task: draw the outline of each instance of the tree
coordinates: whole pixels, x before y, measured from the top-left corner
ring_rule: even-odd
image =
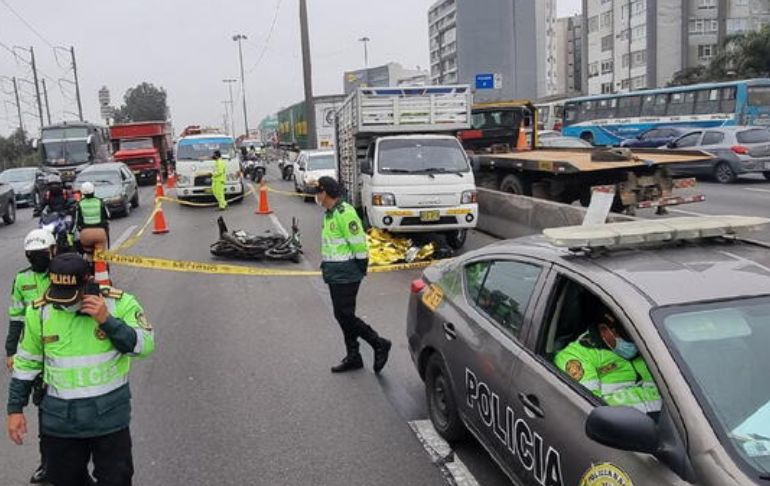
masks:
[[[671,81],[666,85],[670,87],[694,84],[704,81],[707,70],[706,66],[697,66],[693,67],[689,67],[675,73]]]
[[[0,137],[0,165],[3,169],[11,167],[15,167],[29,165],[34,162],[34,154],[26,135],[21,129],[17,129],[8,138]]]
[[[124,96],[124,104],[119,108],[115,110],[114,119],[116,123],[139,122],[143,121],[166,120],[168,111],[167,100],[167,93],[163,88],[159,88],[150,83],[144,82],[135,87],[127,90]]]

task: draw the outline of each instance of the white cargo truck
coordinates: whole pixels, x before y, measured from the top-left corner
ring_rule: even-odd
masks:
[[[347,192],[347,198],[361,213],[367,225],[397,233],[435,232],[445,234],[450,245],[455,248],[463,247],[469,229],[475,228],[478,217],[477,193],[474,176],[468,156],[454,134],[470,127],[472,93],[468,86],[422,87],[360,88],[349,96],[336,115],[336,145],[340,180]]]

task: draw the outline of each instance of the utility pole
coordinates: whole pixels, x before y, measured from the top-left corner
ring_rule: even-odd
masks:
[[[230,123],[230,128],[231,134],[235,139],[235,122],[234,107],[233,88],[232,90],[233,83],[239,82],[235,79],[224,79],[223,82],[227,84],[229,92],[230,114],[231,112]]]
[[[225,108],[223,120],[224,122],[224,127],[225,131],[230,131],[231,127],[229,120],[230,116],[229,117],[230,110],[228,107],[230,104],[230,102],[226,100],[221,102],[223,104]],[[234,133],[231,133],[231,136],[234,137]]]
[[[43,128],[44,124],[43,112],[42,107],[41,96],[36,65],[34,53],[34,48],[30,46],[31,64],[32,68],[37,101],[38,109],[38,113],[40,124],[41,129]]]
[[[15,99],[17,110],[19,121],[19,127],[24,134],[24,127],[22,113],[18,88],[16,77],[13,77],[12,79],[14,90]]]
[[[40,81],[42,82],[44,101],[45,103],[47,119],[48,125],[52,124],[51,120],[50,109],[49,101],[46,82],[44,78]]]
[[[83,122],[83,112],[80,91],[79,87],[79,83],[75,53],[74,46],[71,46],[70,49],[75,87],[76,97],[78,109],[79,120]]]
[[[242,41],[247,40],[247,36],[242,34],[237,34],[233,36],[233,40],[237,42],[238,46],[240,66],[240,70],[242,90],[243,111],[244,119],[244,126],[245,136],[248,137],[249,133],[248,121],[247,114],[246,91],[244,70],[242,48]]]
[[[307,6],[307,0],[300,0],[300,15],[301,37],[303,60],[304,90],[305,92],[305,117],[307,128],[307,144],[309,148],[317,148],[316,117],[312,81],[312,68],[310,46]]]
[[[368,70],[369,65],[368,50],[368,44],[371,40],[369,37],[365,36],[357,40],[363,44],[364,50],[364,54],[365,66]]]

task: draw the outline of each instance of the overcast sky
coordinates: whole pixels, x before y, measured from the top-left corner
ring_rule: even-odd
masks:
[[[52,120],[70,119],[77,110],[71,85],[59,78],[72,79],[67,52],[50,46],[75,46],[85,119],[99,120],[98,90],[105,84],[111,91],[114,106],[119,104],[126,89],[146,80],[166,89],[176,131],[189,124],[221,125],[228,93],[222,79],[239,77],[237,51],[231,35],[239,32],[249,37],[243,45],[250,127],[254,127],[264,117],[303,98],[297,0],[227,0],[207,1],[171,0],[133,0],[126,2],[87,0],[0,0],[0,119],[0,133],[6,134],[18,123],[9,84],[1,76],[17,76],[32,79],[28,66],[3,48],[34,45],[39,68],[47,80]],[[428,67],[427,8],[436,0],[308,0],[314,70],[314,90],[319,95],[342,92],[342,71],[363,68],[363,49],[357,38],[370,36],[370,66],[395,61],[407,67]],[[37,128],[32,85],[21,82],[26,126]],[[558,0],[560,16],[580,11],[581,0]],[[242,109],[236,102],[237,127],[243,127]],[[234,96],[239,96],[240,89],[236,84]]]

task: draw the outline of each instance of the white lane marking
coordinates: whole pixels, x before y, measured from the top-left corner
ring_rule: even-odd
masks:
[[[133,233],[137,229],[138,225],[131,225],[124,231],[118,239],[111,243],[111,248],[119,248]]]
[[[744,188],[744,190],[753,192],[766,193],[770,193],[770,190],[766,189],[752,188]]]
[[[430,420],[409,421],[409,425],[428,453],[432,461],[441,471],[448,483],[455,486],[478,486],[479,484],[475,478],[470,472],[462,461],[456,455],[449,444],[440,436],[433,426]]]
[[[289,235],[288,231],[284,228],[275,214],[270,214],[269,217],[274,226],[277,230],[284,237],[288,237]]]
[[[690,216],[713,216],[713,215],[705,213],[701,213],[697,212],[689,211],[678,209],[669,209],[669,212],[687,215]]]

